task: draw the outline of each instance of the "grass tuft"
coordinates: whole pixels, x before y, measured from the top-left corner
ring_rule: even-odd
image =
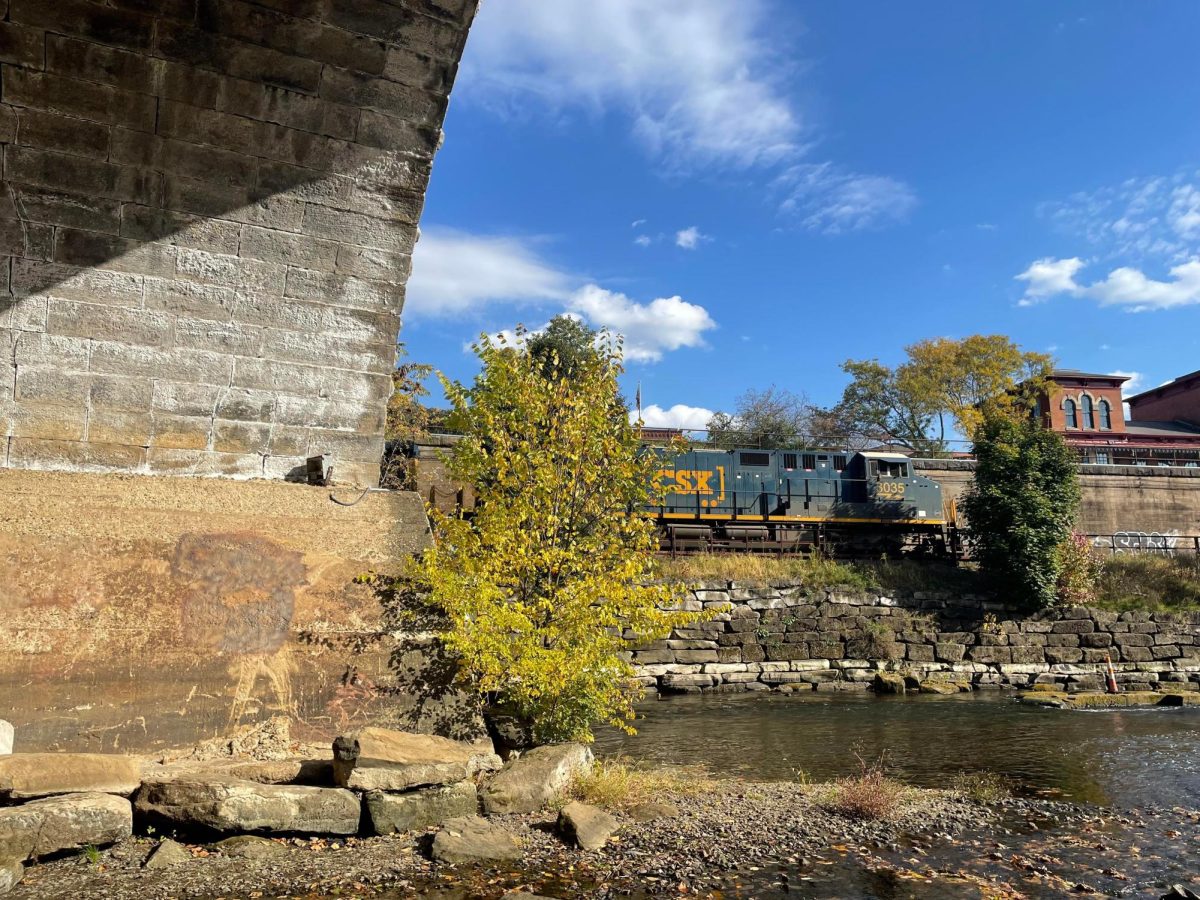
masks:
[[[884,756],[869,764],[856,752],[860,767],[860,774],[838,780],[827,786],[817,800],[821,807],[849,818],[868,821],[888,819],[897,815],[911,794],[910,788],[886,775]]]
[[[566,799],[575,800],[609,809],[622,809],[669,796],[681,797],[698,795],[713,790],[717,783],[701,767],[666,767],[635,764],[623,755],[596,760],[590,772],[575,777],[568,789]]]
[[[993,772],[965,772],[957,774],[952,782],[952,789],[976,802],[986,804],[994,803],[1010,797],[1012,792],[1008,782],[1001,776]]]

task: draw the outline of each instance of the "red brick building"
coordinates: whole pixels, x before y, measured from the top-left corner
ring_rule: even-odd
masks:
[[[1057,369],[1050,377],[1054,388],[1039,399],[1039,415],[1048,427],[1060,433],[1079,452],[1081,461],[1095,464],[1200,466],[1200,372],[1192,373],[1167,384],[1126,399],[1131,411],[1129,419],[1125,419],[1121,388],[1129,377]]]

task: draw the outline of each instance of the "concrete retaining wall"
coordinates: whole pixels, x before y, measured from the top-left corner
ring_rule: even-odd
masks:
[[[813,690],[867,690],[878,670],[902,670],[927,678],[959,682],[979,688],[1053,683],[1069,690],[1098,690],[1106,657],[1112,656],[1120,682],[1130,689],[1151,689],[1161,683],[1188,690],[1200,690],[1200,613],[1120,613],[1076,607],[1028,616],[999,604],[941,594],[902,596],[862,595],[826,590],[810,591],[798,583],[754,588],[724,582],[693,589],[684,608],[721,610],[713,620],[675,630],[668,639],[644,647],[631,655],[643,684],[662,692],[763,690],[778,688]]]
[[[323,741],[355,723],[392,724],[402,728],[467,736],[480,724],[443,679],[428,638],[386,634],[386,610],[373,589],[357,579],[366,571],[389,571],[428,540],[428,525],[418,496],[408,493],[371,492],[353,507],[332,503],[327,489],[263,481],[247,482],[0,470],[0,708],[21,734],[21,750],[126,751],[185,745],[276,716],[291,718],[293,737]],[[343,491],[339,499],[355,501],[358,491]]]

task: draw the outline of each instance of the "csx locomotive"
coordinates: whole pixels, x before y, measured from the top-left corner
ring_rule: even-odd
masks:
[[[698,449],[676,454],[661,448],[651,448],[660,460],[653,479],[660,504],[643,511],[659,520],[665,549],[680,550],[743,546],[747,548],[816,549],[832,554],[885,554],[893,556],[915,552],[942,554],[954,551],[956,518],[953,503],[945,503],[940,484],[913,471],[911,460],[903,455],[880,452],[842,452],[815,450]]]

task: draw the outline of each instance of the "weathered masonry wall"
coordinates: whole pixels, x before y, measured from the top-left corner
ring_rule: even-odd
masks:
[[[184,745],[282,715],[291,720],[293,737],[324,741],[357,722],[468,737],[478,726],[462,696],[448,687],[429,638],[392,634],[380,597],[357,577],[370,570],[386,572],[428,540],[428,521],[416,494],[373,491],[352,507],[331,503],[326,489],[291,484],[8,470],[0,475],[0,708],[19,731],[19,750],[125,751]]]
[[[1083,465],[1079,477],[1082,499],[1079,523],[1080,531],[1090,534],[1200,535],[1200,470],[1177,467],[1150,467]],[[915,466],[920,473],[939,481],[949,497],[959,498],[971,483],[975,462],[966,460],[917,460]]]
[[[1128,689],[1200,690],[1200,613],[1119,613],[1075,607],[1029,616],[981,599],[919,593],[912,596],[853,595],[837,591],[810,591],[798,584],[751,588],[725,582],[698,587],[683,604],[684,608],[720,610],[713,620],[674,630],[669,638],[634,652],[632,659],[645,686],[663,692],[768,690],[866,691],[878,671],[909,671],[921,679],[959,684],[964,688],[1015,687],[1049,683],[1072,691],[1101,689],[1105,658],[1114,660],[1118,682]]]
[[[0,193],[0,467],[278,478],[293,472],[309,454],[333,452],[337,478],[362,484],[377,483],[386,402],[410,257],[446,104],[477,0],[0,0],[0,142],[3,146],[3,189]]]

